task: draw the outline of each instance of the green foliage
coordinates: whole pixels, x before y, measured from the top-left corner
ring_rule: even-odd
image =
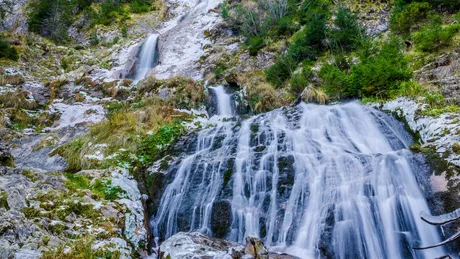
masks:
[[[277,87],[282,87],[287,79],[290,78],[290,77],[295,70],[297,65],[297,63],[293,58],[288,55],[282,55],[276,62],[276,63],[267,69],[265,73],[267,81],[271,83],[273,85]]]
[[[275,27],[275,34],[279,36],[286,35],[292,35],[297,29],[297,27],[292,16],[285,16],[278,21]]]
[[[95,33],[92,33],[89,39],[89,41],[90,45],[95,46],[93,45],[98,45],[100,41],[98,36],[97,33],[93,32]]]
[[[157,130],[149,137],[143,140],[141,144],[140,150],[139,159],[142,163],[147,164],[153,161],[160,153],[166,147],[172,143],[176,138],[180,136],[185,132],[185,128],[178,122],[162,126]]]
[[[215,72],[214,70],[216,76],[219,77],[224,75],[225,71],[228,68],[224,65],[226,64],[221,64],[217,66],[215,70]]]
[[[293,75],[290,81],[290,92],[296,95],[298,95],[302,93],[305,87],[307,87],[311,78],[313,75],[313,73],[311,69],[311,64],[308,59],[307,61],[304,61],[304,64],[302,68],[301,72]]]
[[[92,182],[88,178],[83,175],[79,174],[65,174],[68,180],[64,183],[66,187],[72,190],[90,190],[99,197],[108,200],[115,200],[121,198],[125,192],[118,186],[112,186],[110,179],[97,179]]]
[[[128,30],[126,25],[123,25],[121,29],[121,31],[122,37],[126,38],[128,35]]]
[[[0,191],[0,208],[6,208],[4,209],[8,210],[10,209],[7,201],[7,193],[3,191]]]
[[[327,31],[326,18],[320,14],[312,15],[311,21],[300,31],[294,35],[293,41],[288,50],[288,55],[296,61],[299,62],[307,58],[314,60],[316,59],[318,54],[322,52],[324,49],[322,42],[325,40]]]
[[[424,2],[413,2],[409,4],[402,6],[396,6],[392,14],[390,21],[390,29],[394,32],[404,34],[410,33],[412,27],[427,17],[428,13],[431,9],[430,3]]]
[[[301,5],[299,14],[300,16],[300,23],[302,24],[306,24],[318,18],[321,19],[327,20],[329,17],[331,13],[330,8],[331,10],[331,4],[330,0],[311,0],[307,1],[303,1],[302,5]]]
[[[350,81],[351,93],[355,96],[380,96],[384,97],[389,95],[389,90],[397,89],[402,82],[409,80],[413,76],[407,59],[404,55],[401,49],[401,43],[395,39],[390,39],[390,41],[386,42],[378,53],[375,55],[367,57],[361,57],[361,63],[355,65],[351,68]]]
[[[129,12],[136,13],[146,12],[150,10],[151,0],[105,0],[101,1],[93,0],[39,0],[30,4],[31,10],[29,14],[28,22],[29,30],[44,36],[48,37],[57,43],[65,43],[69,41],[68,30],[69,27],[81,12],[84,16],[87,22],[86,29],[97,24],[108,25],[117,21],[123,21],[129,18]],[[96,3],[101,7],[96,10],[91,7],[92,3]],[[130,8],[123,8],[127,6]]]
[[[433,52],[450,45],[455,34],[460,31],[460,24],[456,24],[448,25],[443,27],[441,23],[430,23],[422,28],[420,31],[416,32],[413,38],[415,45],[416,49],[425,52]]]
[[[444,105],[445,104],[445,100],[443,95],[441,94],[443,93],[435,92],[433,93],[426,93],[425,96],[425,100],[427,104],[428,104],[430,108],[438,108]]]
[[[428,2],[433,6],[440,9],[444,11],[453,12],[451,13],[456,12],[460,10],[460,1],[456,0],[425,0]]]
[[[347,74],[343,71],[339,69],[336,65],[332,64],[328,64],[323,66],[320,71],[319,75],[322,83],[322,86],[328,96],[335,99],[340,99],[345,98],[352,97],[357,95],[356,91],[349,86]]]
[[[441,115],[447,113],[459,113],[460,111],[460,107],[456,105],[450,105],[446,107],[434,108],[429,107],[426,109],[421,111],[421,114],[425,116],[439,117]]]
[[[262,38],[260,37],[254,37],[248,40],[247,45],[249,52],[249,54],[252,56],[256,56],[259,50],[264,47],[264,42]]]
[[[67,31],[68,26],[72,23],[72,19],[74,12],[74,7],[75,3],[73,1],[59,0],[39,0],[41,1],[30,3],[31,10],[28,21],[28,27],[30,31],[37,33],[43,36],[46,36],[58,43],[66,43],[69,37]]]
[[[0,59],[3,58],[4,58],[12,60],[17,61],[19,57],[18,53],[15,47],[12,46],[3,35],[0,35]]]
[[[359,47],[362,43],[365,38],[365,32],[363,28],[358,24],[356,16],[347,8],[343,6],[339,7],[339,8],[334,21],[334,27],[331,29],[329,34],[330,44],[333,49],[341,51],[348,51],[353,50]]]
[[[394,90],[390,91],[389,95],[392,96],[401,96],[416,97],[421,96],[424,94],[425,90],[421,84],[415,81],[411,80],[410,81],[406,81],[402,82],[398,88]]]
[[[370,45],[367,46],[371,49],[361,51],[369,55],[361,56],[361,62],[352,66],[348,74],[336,64],[325,65],[321,69],[319,74],[325,90],[328,95],[333,98],[372,97],[386,98],[403,93],[411,95],[419,94],[422,90],[418,84],[406,82],[412,78],[412,73],[409,67],[408,62],[401,49],[401,43],[395,39],[391,39],[382,46],[378,51]]]
[[[112,252],[107,249],[101,248],[93,251],[93,247],[95,242],[95,238],[87,236],[72,241],[68,243],[60,245],[57,249],[44,251],[42,254],[42,259],[66,259],[70,258],[81,259],[98,259],[102,258],[109,259],[120,259],[121,255],[120,251],[116,250]]]

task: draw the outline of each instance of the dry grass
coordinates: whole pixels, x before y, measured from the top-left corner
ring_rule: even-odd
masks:
[[[311,85],[309,85],[303,90],[302,95],[302,99],[306,102],[311,102],[319,104],[324,104],[327,102],[328,98],[327,94],[320,89],[316,88]]]
[[[59,92],[63,86],[69,82],[67,79],[55,79],[57,80],[49,81],[44,85],[50,89],[50,102],[51,102],[58,96]]]
[[[106,155],[114,154],[122,149],[134,154],[138,149],[141,143],[147,136],[149,131],[154,131],[163,125],[171,123],[177,119],[186,119],[189,115],[174,110],[173,106],[169,105],[161,100],[150,98],[144,100],[139,104],[143,107],[137,108],[125,108],[111,114],[108,119],[101,122],[90,127],[89,133],[70,143],[58,147],[50,153],[51,156],[58,154],[66,159],[68,163],[67,171],[74,172],[87,168],[94,168],[98,166],[99,162],[87,157],[87,155],[93,153],[95,144],[104,144],[108,145],[101,151]]]
[[[287,105],[292,101],[290,96],[286,93],[280,92],[276,90],[267,82],[263,73],[261,72],[254,71],[252,72],[244,73],[237,75],[237,80],[240,85],[246,87],[246,93],[249,104],[252,110],[257,113],[268,111],[275,109],[282,106]]]
[[[152,77],[145,79],[139,86],[138,91],[139,97],[152,96],[158,96],[160,89],[167,89],[169,92],[169,96],[163,99],[162,101],[177,108],[196,108],[200,106],[206,99],[206,97],[203,85],[200,83],[188,78],[178,77],[173,78],[166,80],[158,80]]]
[[[24,91],[19,91],[17,92],[10,92],[0,95],[0,107],[3,108],[27,109],[29,110],[37,108],[38,107],[37,102],[26,99],[28,93]]]
[[[17,74],[13,75],[6,75],[2,73],[0,73],[0,86],[7,85],[7,84],[14,85],[19,85],[23,83],[24,83],[24,79],[22,75]]]

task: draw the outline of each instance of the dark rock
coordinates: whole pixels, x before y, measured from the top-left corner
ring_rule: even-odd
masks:
[[[13,167],[14,165],[14,159],[12,155],[3,147],[0,146],[0,165],[4,166]]]
[[[211,222],[211,228],[213,232],[216,237],[221,238],[225,237],[225,236],[230,228],[231,222],[232,221],[231,204],[227,201],[219,201],[214,203],[212,207]]]

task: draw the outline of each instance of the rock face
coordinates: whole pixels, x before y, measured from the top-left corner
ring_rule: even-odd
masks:
[[[168,258],[173,259],[197,259],[201,258],[205,259],[240,259],[244,258],[267,259],[296,259],[296,257],[285,254],[272,253],[267,250],[263,242],[259,239],[255,237],[247,237],[246,240],[248,242],[245,249],[243,245],[237,243],[221,239],[213,238],[197,232],[187,233],[181,232],[172,236],[160,245],[160,258],[164,259]]]
[[[42,254],[59,251],[59,247],[68,247],[69,252],[75,249],[73,244],[80,239],[97,239],[91,243],[93,251],[118,252],[122,258],[131,258],[135,251],[142,251],[147,241],[147,236],[143,220],[143,211],[140,194],[137,188],[137,183],[122,170],[115,170],[111,171],[97,170],[82,171],[73,178],[69,179],[59,173],[52,173],[34,170],[24,170],[5,167],[0,167],[0,258],[40,258]],[[119,190],[119,194],[113,198],[109,199],[101,197],[101,191],[95,191],[92,186],[106,186],[107,190]],[[101,185],[107,177],[111,177],[110,184]],[[87,184],[85,179],[93,179]],[[81,188],[86,184],[88,188]]]
[[[460,54],[457,49],[457,51],[450,52],[448,53],[444,53],[437,57],[430,63],[421,68],[416,74],[416,76],[423,84],[428,85],[433,85],[439,87],[447,101],[452,102],[450,103],[460,104]]]

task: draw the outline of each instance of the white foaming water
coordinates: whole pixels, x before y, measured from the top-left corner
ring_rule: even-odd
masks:
[[[267,113],[252,117],[242,122],[228,121],[198,133],[190,151],[183,154],[176,165],[171,165],[166,175],[171,179],[164,192],[156,214],[152,219],[155,236],[166,238],[180,231],[199,231],[213,235],[213,223],[211,219],[218,220],[228,214],[226,238],[238,242],[243,242],[246,235],[260,236],[268,246],[304,258],[435,258],[444,254],[444,250],[439,248],[422,251],[415,251],[410,247],[434,244],[440,241],[437,229],[423,222],[419,217],[420,211],[429,211],[425,198],[419,187],[426,170],[417,156],[407,149],[410,138],[399,123],[388,115],[356,103],[352,103],[330,106],[322,106],[302,103],[297,108],[283,108]],[[213,207],[217,204],[228,203],[228,213],[223,206]],[[219,214],[218,218],[212,217],[214,212]]]
[[[231,103],[231,95],[226,93],[225,89],[222,85],[215,87],[208,87],[213,90],[216,95],[218,115],[223,116],[231,116],[233,115]]]
[[[159,35],[153,34],[146,39],[141,48],[141,50],[139,54],[139,59],[137,63],[136,70],[134,77],[134,81],[139,81],[145,78],[147,74],[151,71],[155,64],[155,59],[157,46],[158,36]]]

